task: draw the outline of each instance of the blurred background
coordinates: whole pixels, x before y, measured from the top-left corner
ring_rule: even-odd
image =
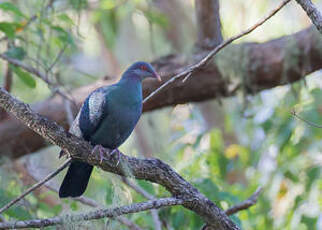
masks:
[[[301,117],[322,126],[322,71],[316,71],[299,81],[259,92],[253,95],[246,95],[242,89],[235,96],[197,103],[189,103],[155,110],[143,114],[133,134],[120,149],[126,154],[141,157],[157,157],[167,163],[221,208],[226,209],[248,198],[261,185],[263,189],[255,206],[230,217],[244,229],[322,229],[322,179],[321,175],[322,155],[322,128],[316,128],[291,116],[294,109]],[[152,61],[169,54],[178,53],[188,57],[197,52],[198,26],[196,15],[196,3],[192,0],[37,0],[19,1],[0,1],[0,52],[31,65],[48,74],[48,79],[56,84],[49,86],[42,80],[16,67],[9,67],[6,61],[0,60],[0,84],[8,86],[8,74],[12,81],[7,89],[14,95],[25,102],[35,104],[57,94],[57,88],[62,89],[67,95],[77,88],[91,84],[101,79],[116,81],[127,66],[137,60]],[[0,148],[0,202],[1,206],[15,197],[32,184],[55,169],[63,161],[58,159],[59,147],[49,146],[19,158],[12,159],[6,150]],[[65,173],[61,173],[46,186],[28,196],[20,203],[3,214],[0,221],[50,217],[60,214],[83,212],[94,208],[75,200],[60,200],[55,191],[59,186]],[[229,38],[254,24],[276,6],[280,1],[233,0],[220,2],[220,14],[223,39]],[[264,42],[300,31],[310,26],[311,22],[300,6],[294,0],[264,25],[234,43],[255,42]],[[119,177],[95,168],[85,195],[105,207],[112,207],[146,200],[121,181]],[[204,222],[195,214],[179,206],[160,209],[158,214],[163,229],[200,229]],[[116,219],[111,221],[101,220],[87,222],[81,225],[66,222],[66,229],[132,229]],[[150,211],[125,216],[143,229],[155,229],[155,223]],[[156,197],[164,197],[170,194],[160,186],[143,181],[132,181]],[[7,115],[2,111],[0,125],[5,125]],[[322,0],[312,2],[322,10]],[[241,71],[234,74],[241,78],[246,74]],[[237,63],[230,63],[228,58],[227,68]]]

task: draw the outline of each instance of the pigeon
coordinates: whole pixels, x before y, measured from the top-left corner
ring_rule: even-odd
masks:
[[[102,147],[118,151],[118,147],[129,137],[137,123],[142,113],[142,81],[146,78],[154,78],[161,81],[160,77],[151,65],[151,64],[140,61],[133,64],[124,72],[120,80],[115,84],[101,87],[93,91],[85,100],[78,114],[72,124],[70,129],[70,133],[82,138],[95,146],[93,152],[98,148]],[[59,190],[59,197],[61,198],[81,196],[85,191],[89,181],[93,166],[85,162],[73,159],[70,165]]]

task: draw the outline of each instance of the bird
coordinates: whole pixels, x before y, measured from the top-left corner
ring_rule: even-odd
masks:
[[[152,65],[146,62],[140,61],[131,65],[122,75],[119,81],[115,84],[101,87],[91,92],[84,102],[70,128],[69,132],[91,143],[94,147],[102,147],[112,149],[118,151],[118,147],[129,137],[137,123],[142,113],[142,81],[147,78],[154,78],[161,82],[159,74],[155,70]],[[85,162],[77,160],[72,160],[67,172],[59,189],[59,198],[74,197],[80,197],[85,191],[89,181],[93,166]],[[65,155],[62,149],[60,155]]]

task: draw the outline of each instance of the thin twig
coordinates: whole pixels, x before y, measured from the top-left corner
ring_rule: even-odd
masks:
[[[68,123],[71,128],[71,126],[74,120],[74,117],[73,112],[71,106],[71,102],[68,100],[64,98],[63,97],[65,109]]]
[[[34,190],[36,189],[54,177],[58,174],[65,168],[68,166],[71,161],[71,157],[70,159],[66,160],[60,167],[53,172],[47,176],[42,180],[35,184],[15,199],[10,202],[6,205],[1,208],[0,210],[0,214],[11,207],[13,205],[19,201]]]
[[[155,199],[155,197],[147,192],[141,187],[135,184],[126,178],[127,177],[122,177],[122,181],[138,193],[142,195],[144,197],[150,200]]]
[[[47,73],[50,72],[60,59],[61,58],[65,51],[68,46],[68,44],[65,44],[64,46],[59,52],[55,58],[53,62],[46,71]]]
[[[20,67],[26,71],[33,74],[37,76],[47,83],[48,85],[55,86],[55,84],[48,79],[46,75],[39,71],[35,68],[31,66],[27,65],[24,63],[16,59],[11,58],[4,54],[0,54],[0,58],[1,58],[14,65]]]
[[[132,182],[127,178],[126,177],[122,177],[122,181],[138,193],[142,195],[144,197],[150,200],[156,199],[155,198],[155,197],[149,193],[140,186]],[[162,230],[162,224],[159,217],[158,211],[155,209],[151,209],[150,211],[152,216],[155,227],[154,229],[157,230]]]
[[[35,14],[29,18],[29,20],[22,26],[21,30],[24,30],[26,28],[34,21],[38,18],[39,13],[38,13],[36,14]],[[48,4],[47,5],[44,10],[46,11],[50,8],[51,8],[55,0],[49,0]],[[0,37],[0,42],[1,42],[8,39],[8,38],[9,37],[5,36],[1,38]]]
[[[301,6],[311,20],[313,24],[314,24],[321,34],[322,34],[322,15],[321,13],[315,6],[312,2],[311,0],[296,0],[299,5],[301,5]]]
[[[30,228],[41,228],[49,226],[58,225],[63,225],[67,221],[68,223],[73,222],[79,222],[91,220],[95,219],[99,219],[108,217],[109,218],[114,218],[126,214],[135,213],[144,211],[152,209],[157,209],[162,207],[178,205],[182,205],[184,202],[182,199],[172,198],[162,198],[139,203],[136,203],[129,205],[113,208],[105,209],[101,209],[81,214],[59,216],[51,218],[43,219],[37,219],[22,221],[16,221],[12,222],[0,223],[0,229],[7,229]]]
[[[248,199],[238,204],[233,206],[225,211],[226,215],[230,216],[242,210],[248,209],[250,207],[256,204],[257,200],[259,195],[262,190],[262,187],[259,187]],[[206,224],[201,227],[201,230],[207,230],[208,228],[208,224]]]
[[[173,77],[171,78],[154,91],[142,101],[144,103],[161,91],[164,88],[177,79],[192,73],[198,69],[199,69],[208,63],[218,52],[231,43],[236,40],[250,33],[260,26],[268,20],[273,16],[288,3],[292,0],[284,0],[278,7],[271,11],[268,15],[252,26],[248,29],[242,32],[241,33],[230,38],[225,41],[217,46],[211,51],[203,58],[195,64],[181,71]]]
[[[301,120],[311,126],[317,128],[322,128],[322,125],[318,125],[314,123],[299,116],[297,114],[294,109],[292,112],[291,110],[291,113],[292,115],[300,120]]]
[[[102,206],[92,199],[84,196],[79,196],[81,197],[70,198],[81,203],[88,206],[95,208],[101,207],[102,209]],[[140,227],[130,220],[124,217],[121,216],[114,218],[122,224],[126,226],[131,230],[142,230]],[[43,185],[55,193],[58,193],[58,189],[55,187],[48,184]],[[27,169],[29,174],[35,181],[39,181],[39,177],[38,179],[33,173],[28,170],[28,166],[27,164]]]
[[[262,190],[262,187],[259,187],[248,199],[238,204],[231,207],[224,212],[228,215],[231,215],[236,213],[242,210],[243,210],[247,209],[255,204],[256,204],[258,197]]]

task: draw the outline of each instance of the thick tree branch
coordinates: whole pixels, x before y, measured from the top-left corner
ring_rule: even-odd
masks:
[[[322,15],[312,2],[311,0],[296,0],[298,4],[300,4],[303,9],[307,14],[309,18],[310,18],[312,22],[320,32],[322,35]]]
[[[221,43],[223,39],[221,31],[221,26],[219,10],[219,0],[196,0],[195,2],[196,8],[198,39],[197,45],[204,49],[214,48]]]
[[[271,11],[268,15],[246,30],[226,40],[217,46],[212,50],[204,57],[200,60],[198,61],[194,64],[184,68],[180,72],[176,74],[152,92],[147,96],[145,98],[142,103],[144,103],[148,101],[157,94],[158,94],[165,88],[177,80],[183,77],[192,75],[192,73],[193,73],[200,69],[210,62],[211,59],[220,51],[228,45],[232,43],[234,41],[250,33],[270,19],[272,17],[281,9],[287,4],[291,1],[289,0],[284,0],[278,7]],[[182,80],[185,82],[186,80],[187,79]]]
[[[121,153],[119,160],[114,154],[110,155],[110,150],[106,151],[107,158],[101,161],[100,157],[90,153],[92,152],[93,148],[89,143],[69,133],[62,127],[42,116],[32,111],[29,106],[14,98],[2,88],[0,88],[0,106],[13,115],[31,129],[53,144],[57,145],[74,158],[87,162],[92,165],[102,168],[103,170],[123,176],[127,176],[131,175],[137,179],[142,179],[162,185],[176,198],[184,200],[183,206],[193,211],[202,217],[207,224],[213,228],[221,230],[232,229],[239,229],[226,215],[222,210],[218,207],[178,174],[168,165],[158,159],[140,159],[133,157],[127,156]]]
[[[144,104],[144,112],[149,111],[167,106],[191,102],[196,102],[203,101],[219,97],[228,97],[233,95],[236,91],[236,85],[243,85],[243,82],[247,82],[248,93],[253,93],[266,89],[294,82],[300,80],[308,74],[313,72],[322,68],[322,41],[321,34],[313,28],[309,28],[292,35],[273,40],[263,43],[247,43],[230,46],[223,50],[216,59],[200,70],[194,72],[192,76],[184,82],[180,80],[175,81],[164,90],[159,93],[156,97],[152,98]],[[16,158],[23,155],[38,150],[48,144],[40,137],[13,118],[4,119],[0,124],[0,155],[4,155]],[[33,105],[32,109],[57,122],[67,128],[66,112],[64,108],[64,101],[60,96],[54,97]],[[184,66],[190,64],[183,56],[177,55],[172,55],[160,59],[153,63],[156,68],[162,75],[163,82],[169,79],[176,73],[181,71]],[[110,84],[113,82],[104,80],[75,90],[72,94],[72,98],[75,98],[79,107],[83,101],[90,92],[101,86]],[[146,80],[143,84],[143,93],[146,97],[160,85],[156,82]],[[197,59],[195,56],[191,59]]]
[[[58,225],[62,225],[65,223],[75,222],[79,222],[97,219],[106,218],[106,217],[113,218],[126,214],[140,212],[152,209],[156,209],[167,206],[181,205],[184,202],[180,199],[174,198],[160,198],[162,199],[150,200],[145,202],[130,204],[132,205],[123,206],[115,208],[104,209],[100,209],[93,211],[81,214],[59,216],[51,218],[43,219],[36,219],[23,221],[19,221],[0,223],[0,229],[8,229],[31,228],[41,228],[49,226]]]

